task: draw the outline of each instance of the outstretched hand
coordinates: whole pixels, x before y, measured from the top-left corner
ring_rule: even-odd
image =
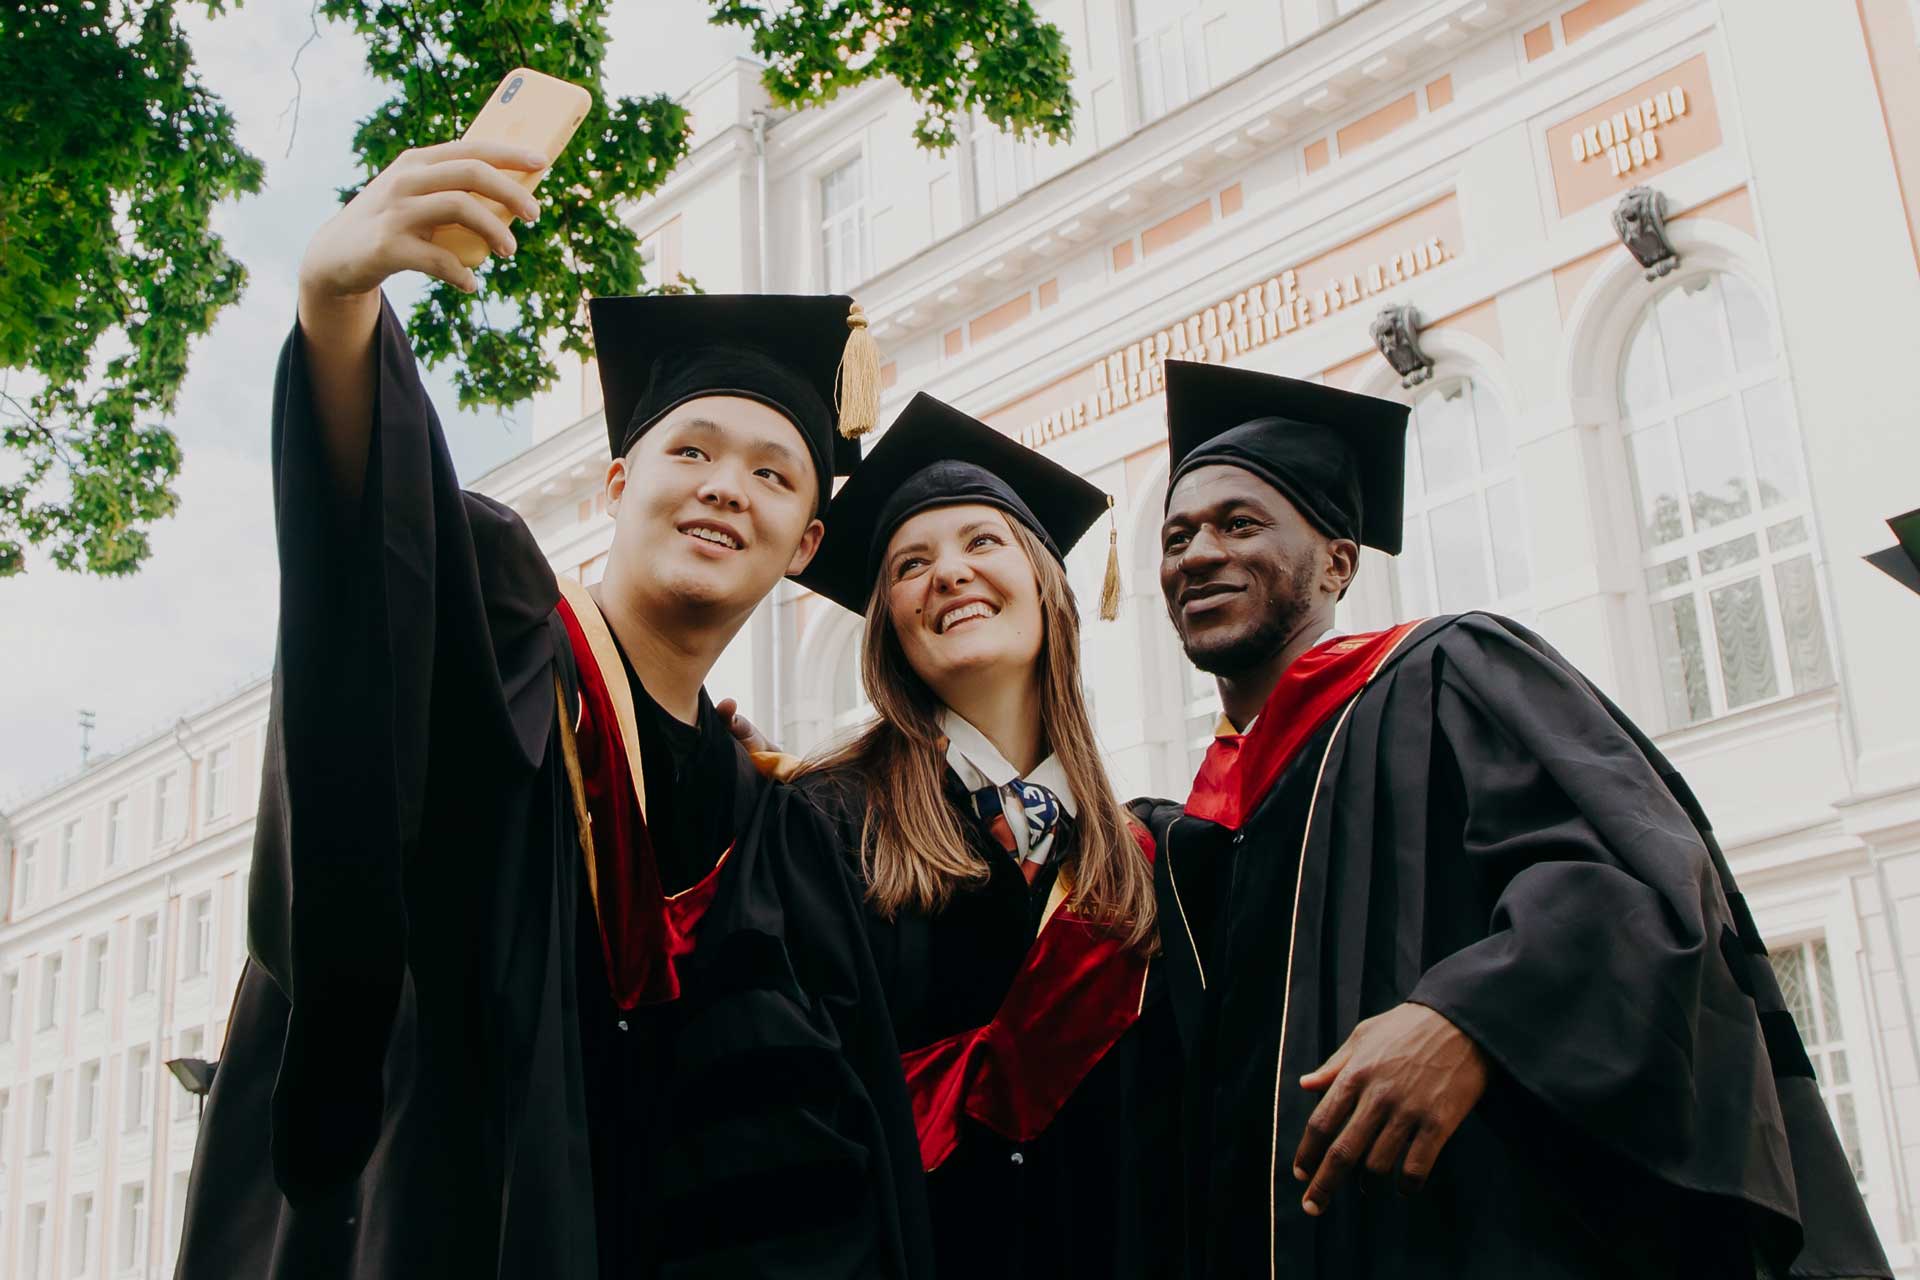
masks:
[[[540,152],[502,142],[458,140],[406,151],[370,181],[313,236],[299,269],[303,304],[309,305],[368,295],[392,275],[405,270],[421,271],[472,293],[477,287],[476,275],[450,250],[432,241],[432,234],[441,225],[459,225],[478,235],[493,255],[511,256],[518,246],[507,223],[512,216],[531,221],[538,213],[538,202],[509,175],[510,171],[538,172],[549,163]],[[481,197],[495,200],[509,211],[506,218],[494,212]]]
[[[1310,1182],[1302,1203],[1307,1214],[1318,1216],[1358,1165],[1383,1178],[1398,1170],[1401,1188],[1410,1192],[1423,1187],[1441,1150],[1486,1090],[1489,1071],[1485,1054],[1468,1036],[1440,1013],[1421,1005],[1405,1003],[1360,1023],[1328,1062],[1300,1079],[1304,1089],[1325,1094],[1309,1119],[1294,1161],[1294,1178]]]
[[[715,704],[715,713],[727,722],[730,733],[750,752],[759,753],[778,752],[778,747],[764,735],[744,716],[738,713],[737,699],[725,698]]]

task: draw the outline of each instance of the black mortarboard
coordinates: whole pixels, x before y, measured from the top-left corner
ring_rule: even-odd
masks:
[[[832,477],[849,473],[860,457],[856,437],[872,426],[878,399],[877,357],[860,308],[845,296],[680,294],[594,298],[589,307],[612,457],[623,457],[642,434],[670,410],[699,396],[730,395],[754,399],[785,414],[801,432],[815,466],[822,508],[832,491]]]
[[[1171,473],[1168,492],[1186,472],[1205,465],[1232,465],[1248,470],[1279,490],[1322,532],[1396,554],[1401,549],[1406,425],[1410,410],[1402,404],[1295,379],[1197,362],[1167,360],[1165,371]]]
[[[1895,546],[1864,556],[1866,560],[1915,593],[1920,594],[1920,508],[1888,519],[1887,523],[1898,540]]]
[[[825,515],[826,533],[818,552],[797,581],[855,613],[865,612],[887,543],[902,522],[928,508],[978,502],[1001,509],[1038,536],[1056,557],[1063,557],[1110,504],[1103,490],[1001,432],[922,392],[914,397],[837,494]]]

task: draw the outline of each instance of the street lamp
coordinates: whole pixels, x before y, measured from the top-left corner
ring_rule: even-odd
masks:
[[[165,1065],[184,1089],[199,1100],[200,1111],[203,1116],[205,1099],[213,1084],[218,1065],[218,1061],[210,1061],[198,1058],[180,1058],[167,1061]]]

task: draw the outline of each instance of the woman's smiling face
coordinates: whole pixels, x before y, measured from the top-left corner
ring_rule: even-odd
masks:
[[[930,508],[903,521],[890,537],[881,567],[891,621],[909,665],[938,696],[955,680],[976,678],[994,667],[1026,680],[1041,651],[1044,632],[1036,576],[1003,511],[985,504],[969,503]]]

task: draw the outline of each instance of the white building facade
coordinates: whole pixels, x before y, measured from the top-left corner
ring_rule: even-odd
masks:
[[[269,688],[263,680],[179,720],[170,729],[85,771],[7,815],[6,923],[0,927],[0,1275],[20,1278],[170,1275],[197,1127],[197,1104],[164,1067],[171,1058],[217,1058],[245,950],[244,911]]]
[[[1071,144],[1025,145],[978,126],[944,157],[913,148],[914,103],[880,83],[801,115],[770,112],[751,63],[729,63],[689,91],[696,147],[662,191],[632,212],[655,280],[686,274],[708,291],[852,292],[882,346],[889,413],[925,389],[1042,448],[1114,494],[1127,594],[1117,623],[1087,622],[1085,667],[1097,725],[1122,793],[1182,794],[1218,704],[1180,658],[1156,594],[1157,534],[1167,469],[1159,368],[1166,357],[1224,361],[1412,402],[1404,555],[1366,558],[1341,622],[1358,631],[1437,612],[1491,607],[1539,629],[1650,731],[1699,792],[1768,939],[1876,1223],[1903,1276],[1920,1276],[1920,1071],[1913,987],[1920,982],[1920,685],[1909,664],[1920,604],[1858,559],[1891,540],[1881,519],[1920,504],[1920,433],[1901,379],[1920,300],[1920,59],[1912,0],[1789,6],[1746,0],[1041,0],[1073,48],[1078,125]],[[126,1085],[182,1042],[217,1046],[234,977],[266,691],[257,686],[15,810],[7,837],[9,913],[0,934],[0,1118],[0,1257],[19,1275],[121,1274],[123,1232],[147,1241],[136,1268],[163,1266],[192,1123],[169,1120],[177,1085],[151,1083],[144,1130]],[[709,685],[801,750],[862,718],[855,620],[807,593],[784,588],[724,658]],[[524,514],[558,570],[594,580],[611,539],[600,490],[605,436],[590,365],[535,404],[535,446],[475,483]],[[1659,193],[1674,260],[1652,278],[1621,243],[1612,212],[1637,185]],[[1425,376],[1408,388],[1369,332],[1386,307],[1406,308]],[[1068,562],[1082,601],[1097,594],[1107,541],[1097,529]],[[157,921],[158,987],[137,995],[146,919]],[[104,1012],[87,1012],[90,956],[106,937]],[[78,1137],[96,1059],[103,1080],[96,1138]],[[179,805],[177,839],[141,843]],[[116,822],[130,832],[123,861],[107,862]],[[234,815],[207,808],[223,785]]]

